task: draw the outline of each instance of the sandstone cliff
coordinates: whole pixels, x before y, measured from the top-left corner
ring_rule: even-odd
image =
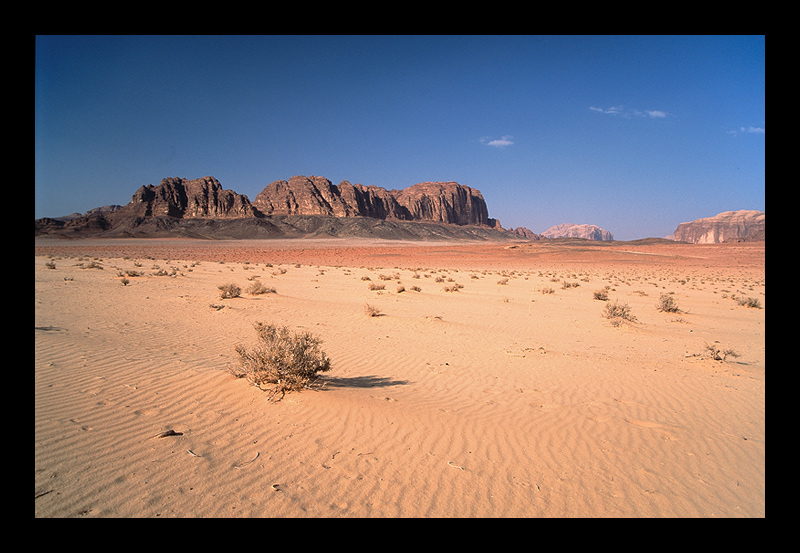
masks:
[[[698,219],[690,222],[680,223],[673,235],[675,240],[693,243],[712,243],[750,241],[765,241],[765,212],[750,210],[741,210],[724,212],[712,217]]]
[[[114,212],[115,216],[135,216],[139,217],[164,216],[179,218],[226,218],[255,217],[257,213],[246,196],[222,188],[221,184],[214,178],[209,176],[198,179],[164,178],[158,186],[149,185],[140,187],[134,194],[130,203]]]
[[[553,226],[541,234],[542,237],[549,238],[555,238],[568,237],[581,238],[599,241],[608,241],[613,240],[613,235],[608,231],[594,225],[584,224],[572,224],[566,223]]]
[[[281,180],[270,183],[254,198],[253,205],[265,215],[324,215],[340,217],[362,216],[383,219],[414,221],[428,221],[462,225],[491,225],[486,204],[479,191],[454,182],[433,182],[419,183],[402,190],[389,190],[375,186],[365,186],[344,181],[337,186],[325,177],[294,176],[287,181]]]

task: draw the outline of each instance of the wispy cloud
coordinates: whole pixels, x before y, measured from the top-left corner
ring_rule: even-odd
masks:
[[[619,115],[623,110],[622,106],[615,106],[608,108],[602,108],[591,106],[589,108],[590,110],[602,113],[614,115]]]
[[[641,110],[627,107],[619,105],[606,108],[602,108],[594,106],[589,106],[589,110],[605,114],[620,116],[624,118],[640,117],[651,118],[664,118],[668,117],[668,113],[661,110]]]
[[[481,143],[486,145],[500,148],[512,145],[514,144],[513,137],[509,135],[506,135],[499,139],[491,139],[488,137],[481,138]]]
[[[765,134],[765,128],[761,127],[756,127],[752,126],[746,127],[742,126],[737,130],[732,130],[727,133],[736,136],[740,134]]]

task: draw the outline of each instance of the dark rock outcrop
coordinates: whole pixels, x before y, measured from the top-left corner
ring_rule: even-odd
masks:
[[[713,243],[751,241],[765,241],[765,212],[750,210],[741,210],[724,212],[712,217],[698,219],[690,222],[680,223],[673,235],[675,240],[693,243]]]

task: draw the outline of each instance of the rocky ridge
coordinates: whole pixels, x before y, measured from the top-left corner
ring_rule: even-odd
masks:
[[[674,240],[701,244],[729,242],[760,241],[765,241],[765,212],[750,210],[740,210],[723,212],[712,217],[697,219],[693,221],[680,223],[673,235]]]
[[[250,202],[247,196],[223,188],[217,179],[208,176],[198,179],[164,178],[157,187],[151,184],[138,188],[127,205],[108,210],[96,209],[81,215],[55,219],[48,218],[36,220],[36,235],[81,236],[102,233],[108,236],[138,236],[175,235],[214,238],[230,238],[327,235],[332,236],[374,236],[414,238],[456,238],[515,239],[525,235],[506,232],[496,220],[489,218],[485,200],[478,190],[453,182],[424,182],[399,190],[389,190],[375,186],[354,185],[345,180],[337,186],[324,177],[298,176],[270,183]]]

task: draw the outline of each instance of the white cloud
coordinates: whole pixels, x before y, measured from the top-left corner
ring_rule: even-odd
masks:
[[[487,138],[482,138],[480,142],[489,146],[498,147],[503,147],[513,145],[514,143],[512,140],[513,137],[509,135],[506,135],[499,139],[490,140]]]
[[[666,112],[658,110],[647,110],[646,113],[652,118],[663,118],[667,117],[667,116]]]

